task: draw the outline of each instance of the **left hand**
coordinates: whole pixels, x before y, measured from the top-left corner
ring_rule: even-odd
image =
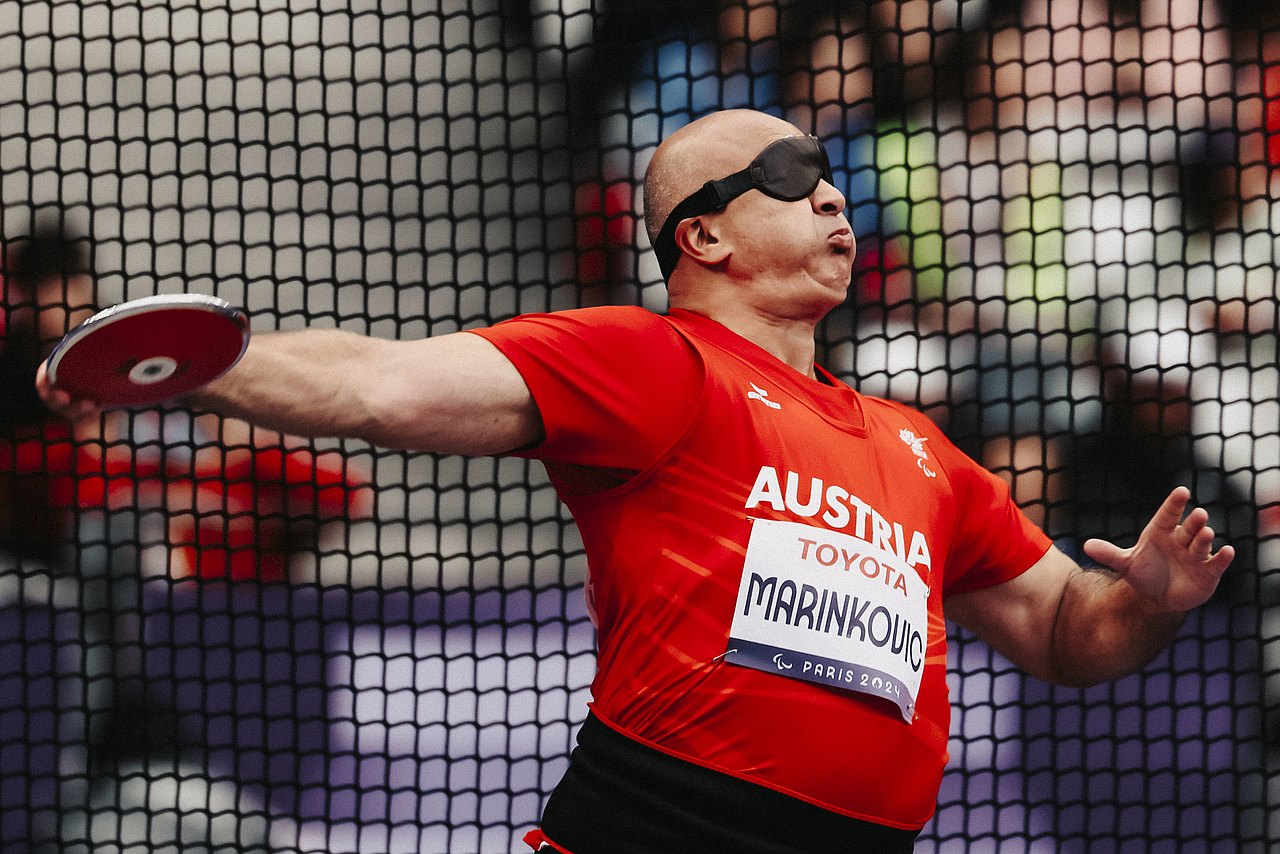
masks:
[[[1235,557],[1235,549],[1229,545],[1213,552],[1214,531],[1208,526],[1208,512],[1202,508],[1196,507],[1183,520],[1183,514],[1192,494],[1186,487],[1177,487],[1170,494],[1144,529],[1133,547],[1124,549],[1104,540],[1090,539],[1084,545],[1084,552],[1098,562],[1110,568],[1129,583],[1155,610],[1173,612],[1187,611],[1206,602],[1214,592],[1222,575]]]

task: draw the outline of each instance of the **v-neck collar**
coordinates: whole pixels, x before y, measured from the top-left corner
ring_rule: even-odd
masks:
[[[866,435],[865,420],[861,395],[817,364],[813,367],[820,378],[816,379],[804,375],[768,351],[714,320],[686,309],[675,308],[669,311],[669,317],[687,331],[743,361],[794,398],[835,426],[858,435]]]

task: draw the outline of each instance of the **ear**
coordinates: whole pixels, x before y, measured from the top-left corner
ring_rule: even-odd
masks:
[[[731,255],[731,248],[725,240],[718,227],[718,217],[714,214],[704,214],[683,221],[676,227],[675,242],[682,252],[704,265],[711,266],[719,265]]]

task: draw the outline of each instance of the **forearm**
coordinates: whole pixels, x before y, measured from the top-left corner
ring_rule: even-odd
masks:
[[[1128,675],[1142,668],[1166,647],[1185,618],[1185,612],[1162,610],[1110,570],[1075,570],[1064,586],[1053,623],[1049,651],[1049,678],[1057,684],[1084,687]]]
[[[304,331],[255,335],[241,361],[227,374],[185,399],[184,403],[287,433],[302,436],[360,437],[368,431],[368,405],[360,396],[361,383],[351,381],[370,372],[378,341],[339,330],[313,329]]]
[[[975,632],[1026,672],[1055,683],[1083,687],[1127,675],[1141,669],[1169,643],[1189,610],[1206,603],[1235,553],[1229,545],[1214,554],[1212,547],[1213,534],[1203,508],[1196,508],[1182,518],[1191,493],[1182,486],[1172,491],[1132,548],[1124,549],[1102,540],[1087,540],[1083,549],[1092,559],[1110,569],[1085,570],[1057,548],[1050,548],[1032,567],[1005,582],[947,597],[948,616]]]

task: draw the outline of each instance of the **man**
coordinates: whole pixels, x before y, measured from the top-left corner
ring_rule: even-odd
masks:
[[[780,119],[749,111],[727,111],[698,120],[672,135],[655,153],[646,181],[647,224],[669,284],[671,312],[664,318],[636,308],[602,308],[520,318],[483,330],[412,342],[382,341],[327,329],[258,337],[237,367],[189,402],[293,433],[358,437],[383,446],[468,454],[519,454],[540,459],[580,526],[592,571],[587,591],[600,636],[594,702],[566,774],[529,841],[572,854],[674,851],[907,851],[934,809],[948,732],[943,610],[1034,675],[1073,686],[1109,679],[1141,667],[1165,645],[1187,610],[1206,601],[1234,553],[1228,545],[1215,553],[1203,509],[1182,517],[1190,494],[1175,489],[1131,550],[1092,540],[1086,550],[1113,572],[1083,572],[1018,512],[1002,482],[962,456],[926,418],[901,406],[859,395],[814,365],[814,324],[845,299],[856,246],[820,144]],[[75,400],[37,379],[46,400],[73,418],[94,414],[94,402]]]
[[[92,314],[93,285],[85,246],[56,228],[41,225],[28,235],[13,241],[4,259],[4,276],[0,280],[0,554],[53,566],[63,557],[71,505],[95,506],[105,497],[105,482],[89,476],[102,466],[97,449],[87,443],[99,437],[97,426],[80,425],[72,431],[66,421],[51,414],[37,396],[31,383],[38,366],[60,337]]]

